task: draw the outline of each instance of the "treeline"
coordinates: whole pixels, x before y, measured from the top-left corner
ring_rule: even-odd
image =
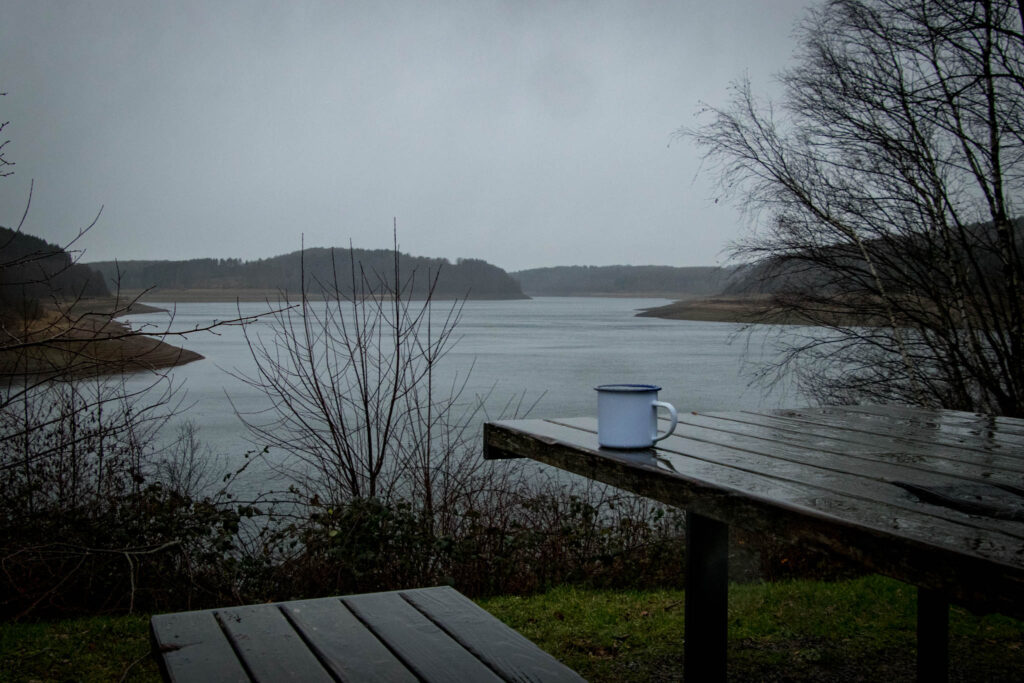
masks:
[[[26,317],[34,317],[41,301],[56,298],[66,300],[72,300],[84,297],[100,297],[109,295],[101,274],[86,266],[75,263],[73,258],[63,248],[22,232],[0,227],[0,312],[18,311]]]
[[[305,272],[305,285],[309,292],[320,292],[323,284],[332,286],[336,279],[341,295],[352,295],[354,281],[366,275],[371,285],[381,278],[393,277],[396,256],[392,250],[380,250],[312,248],[274,257],[245,262],[238,259],[196,259],[180,261],[107,261],[91,263],[112,285],[127,290],[160,289],[275,289],[297,294],[303,286],[301,275]],[[401,279],[410,283],[409,297],[423,298],[436,277],[433,296],[439,298],[499,299],[526,298],[518,284],[504,270],[479,259],[460,259],[454,263],[441,259],[398,254],[398,266]]]
[[[989,286],[996,292],[1004,276],[1003,239],[991,222],[968,224],[954,236],[940,240],[927,232],[891,235],[884,238],[862,239],[860,243],[807,244],[784,255],[753,252],[754,261],[735,268],[723,285],[721,293],[728,296],[767,294],[778,295],[809,294],[831,297],[849,296],[872,297],[880,290],[901,295],[919,295],[925,292],[933,293],[942,280],[959,280],[960,287],[970,284]],[[960,270],[955,276],[939,271],[942,258],[949,264],[960,264]],[[1015,235],[1024,235],[1024,216],[1010,221]],[[1017,238],[1006,251],[1024,252],[1024,238]]]
[[[519,271],[512,274],[526,294],[533,296],[643,295],[672,297],[691,295],[712,295],[722,290],[733,272],[733,268],[704,267],[633,266],[618,265],[614,266],[564,266],[532,269]]]

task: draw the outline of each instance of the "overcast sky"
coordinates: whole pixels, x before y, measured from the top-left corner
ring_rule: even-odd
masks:
[[[724,248],[746,228],[734,207],[713,203],[712,179],[699,172],[698,151],[671,135],[682,125],[693,125],[699,101],[723,104],[728,83],[748,72],[757,89],[770,93],[773,75],[791,63],[793,26],[810,0],[704,0],[537,2],[486,0],[411,2],[319,0],[279,2],[6,0],[0,25],[0,117],[11,122],[4,132],[16,175],[0,180],[0,225],[17,224],[34,178],[35,192],[25,231],[59,243],[70,238],[103,207],[98,225],[84,240],[85,260],[271,256],[309,246],[389,247],[394,217],[402,250],[418,255],[484,259],[508,270],[567,264],[711,265],[722,262]]]

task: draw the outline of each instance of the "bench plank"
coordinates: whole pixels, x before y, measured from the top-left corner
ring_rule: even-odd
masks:
[[[282,611],[309,643],[325,666],[335,675],[343,681],[415,683],[417,679],[393,653],[350,612],[340,599],[335,597],[287,602],[281,605]]]
[[[150,630],[153,652],[158,654],[158,661],[164,680],[176,682],[246,682],[250,680],[226,636],[211,611],[199,611],[152,616]]]
[[[428,618],[403,599],[398,592],[348,596],[341,598],[345,605],[412,670],[422,679],[431,683],[460,683],[501,680],[494,672],[450,637]]]
[[[215,610],[216,616],[255,681],[265,681],[269,683],[288,681],[329,682],[333,680],[282,613],[277,604],[265,604]]]
[[[506,679],[516,681],[561,681],[577,683],[584,679],[522,635],[509,627],[455,590],[449,587],[401,591],[402,597],[435,622],[464,647],[490,666]]]

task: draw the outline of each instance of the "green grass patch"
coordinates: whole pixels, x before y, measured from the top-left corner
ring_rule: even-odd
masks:
[[[94,617],[52,622],[0,624],[0,681],[73,681],[90,682],[129,681],[160,681],[156,663],[149,655],[148,616],[136,615],[115,617]]]
[[[914,679],[915,655],[916,589],[894,580],[874,576],[834,583],[805,581],[730,586],[729,629],[729,677],[738,681],[822,681],[845,680],[894,682]],[[563,586],[539,595],[493,597],[478,603],[592,681],[680,681],[685,630],[683,592],[590,590]],[[158,670],[148,655],[148,617],[130,616],[0,625],[0,681],[159,681]],[[955,607],[950,615],[951,681],[1018,681],[1024,679],[1024,623],[997,615],[977,617]]]
[[[731,585],[729,608],[729,679],[739,681],[899,681],[915,679],[916,651],[916,588],[890,579],[874,576],[839,582],[796,581],[779,583]],[[598,591],[561,587],[541,595],[529,597],[498,597],[480,601],[481,605],[592,681],[681,680],[685,629],[682,591]],[[997,615],[979,617],[954,607],[950,619],[951,681],[1024,681],[1024,623]]]

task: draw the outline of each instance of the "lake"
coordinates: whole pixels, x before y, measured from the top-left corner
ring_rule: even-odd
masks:
[[[762,409],[803,403],[790,389],[781,386],[769,392],[749,384],[752,366],[776,354],[766,334],[739,334],[740,324],[636,318],[638,309],[664,304],[667,300],[628,298],[544,298],[530,300],[465,302],[453,349],[439,365],[441,383],[468,378],[463,398],[467,401],[489,394],[488,411],[494,419],[510,399],[522,396],[524,405],[536,402],[530,416],[596,415],[596,385],[608,383],[652,383],[662,385],[661,399],[673,403],[680,411]],[[205,356],[203,360],[170,370],[172,378],[183,385],[190,407],[182,416],[199,426],[199,437],[214,450],[233,461],[253,446],[247,442],[248,434],[233,411],[255,412],[269,407],[266,397],[232,376],[231,372],[253,375],[256,370],[240,327],[226,327],[214,334],[197,333],[178,343]],[[190,303],[176,305],[172,329],[182,329],[239,316],[235,303]],[[125,317],[134,328],[149,324],[160,330],[168,325],[169,314],[157,313]],[[250,315],[267,310],[266,303],[241,303],[241,314]],[[267,335],[269,321],[263,320],[250,328],[250,334]],[[447,311],[447,302],[436,302],[435,311]],[[172,304],[146,302],[172,309]]]

